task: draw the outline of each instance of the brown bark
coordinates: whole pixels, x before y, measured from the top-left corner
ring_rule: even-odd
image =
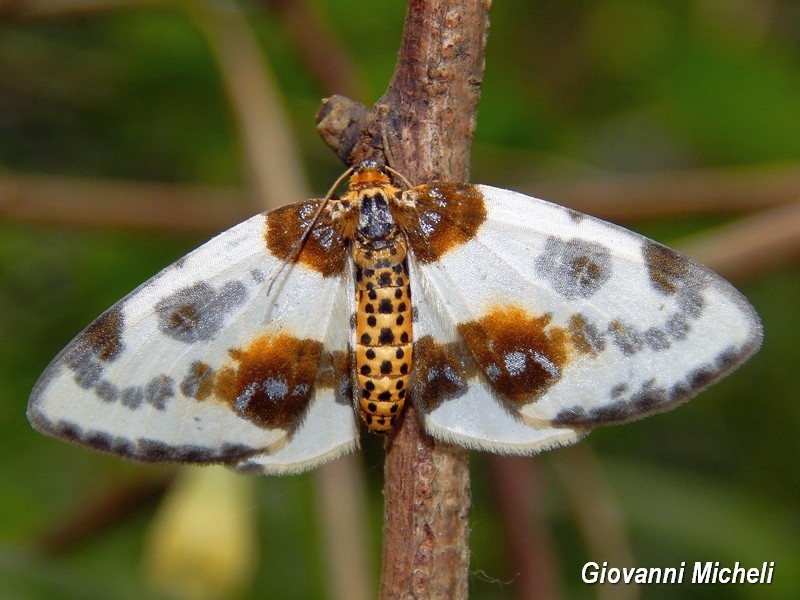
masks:
[[[387,92],[370,111],[343,97],[331,97],[323,105],[318,116],[320,133],[349,165],[370,158],[386,162],[413,182],[439,180],[466,181],[482,76],[490,2],[478,0],[410,0],[397,67]],[[385,469],[385,518],[381,598],[467,598],[469,482],[467,452],[435,441],[422,431],[418,414],[409,405],[398,429],[388,442]]]
[[[450,180],[465,180],[468,174],[469,157],[482,78],[490,2],[478,0],[410,0],[397,66],[388,90],[369,112],[356,102],[336,95],[323,102],[318,119],[321,134],[343,160],[351,164],[369,158],[383,159],[413,181]]]

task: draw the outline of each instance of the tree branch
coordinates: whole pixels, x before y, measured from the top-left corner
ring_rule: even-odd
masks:
[[[326,100],[317,116],[321,135],[350,164],[369,158],[384,160],[413,181],[466,180],[482,77],[490,2],[478,0],[410,0],[397,67],[387,91],[370,112],[348,99],[337,97]],[[423,432],[414,406],[408,406],[401,424],[388,443],[385,470],[385,520],[381,598],[466,598],[469,555],[468,545],[469,477],[466,451],[436,442]]]

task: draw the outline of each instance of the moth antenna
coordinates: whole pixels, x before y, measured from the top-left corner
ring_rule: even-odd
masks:
[[[415,187],[403,174],[387,165],[384,167],[386,171],[398,178],[408,189]]]
[[[385,122],[382,121],[380,126],[381,144],[385,159],[385,164],[387,165],[395,163],[394,157],[388,139]]]
[[[324,200],[323,207],[332,196],[337,187],[348,177],[354,172],[355,168],[351,166],[337,179],[325,195]],[[316,219],[317,214],[314,219]]]
[[[398,171],[389,166],[395,162],[391,148],[388,142],[388,137],[386,133],[385,123],[382,123],[380,128],[381,136],[381,144],[385,159],[385,164],[384,169],[389,173],[396,177],[409,189],[414,187],[407,178]]]

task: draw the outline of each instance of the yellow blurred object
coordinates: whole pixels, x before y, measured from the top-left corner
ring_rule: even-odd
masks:
[[[143,569],[146,580],[156,591],[181,600],[220,600],[234,597],[247,588],[252,580],[256,564],[257,544],[251,498],[252,479],[236,475],[224,468],[215,467],[184,467],[163,502],[151,526],[143,559]]]

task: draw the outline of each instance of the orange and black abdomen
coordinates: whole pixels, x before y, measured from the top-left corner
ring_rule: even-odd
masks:
[[[356,368],[360,397],[359,407],[361,416],[372,433],[386,433],[391,429],[403,406],[408,389],[412,360],[412,311],[408,273],[407,246],[402,235],[383,241],[382,247],[371,248],[356,242],[352,249],[356,270]]]

